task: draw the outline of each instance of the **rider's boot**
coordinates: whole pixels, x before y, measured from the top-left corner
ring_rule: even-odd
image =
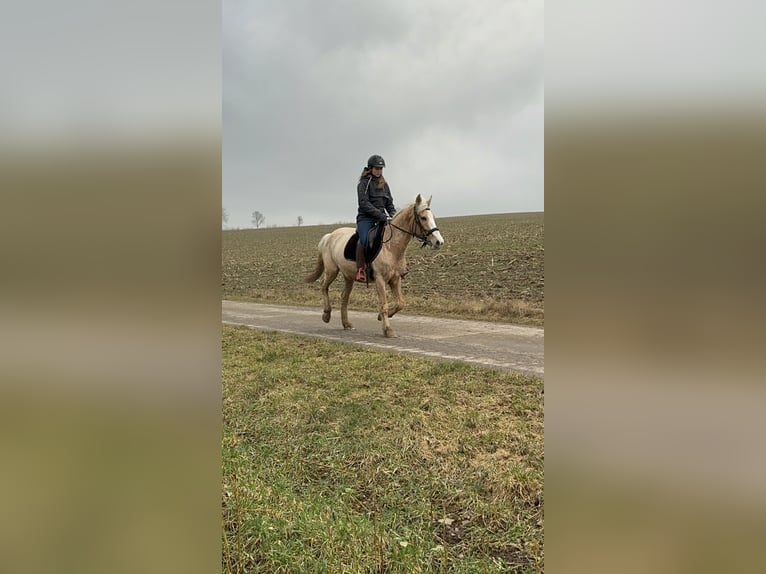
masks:
[[[361,243],[357,243],[356,252],[356,258],[357,270],[356,281],[366,282],[365,260],[364,251],[364,247]]]

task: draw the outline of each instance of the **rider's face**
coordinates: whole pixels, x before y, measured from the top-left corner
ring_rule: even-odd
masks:
[[[382,173],[382,167],[372,167],[372,173],[375,177],[379,177]]]

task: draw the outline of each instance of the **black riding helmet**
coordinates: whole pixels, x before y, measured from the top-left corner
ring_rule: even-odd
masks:
[[[381,168],[385,167],[385,162],[383,158],[379,155],[373,155],[368,159],[367,166],[368,168],[377,167],[381,167]]]

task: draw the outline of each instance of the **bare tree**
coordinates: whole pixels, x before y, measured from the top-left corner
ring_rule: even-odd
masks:
[[[227,209],[224,207],[222,207],[222,223],[225,224],[228,222],[229,216]]]
[[[297,219],[297,225],[300,226],[303,224],[303,218],[302,216],[298,216]]]
[[[265,221],[265,217],[262,213],[258,211],[254,211],[252,214],[252,221],[256,228],[260,228],[264,223]]]

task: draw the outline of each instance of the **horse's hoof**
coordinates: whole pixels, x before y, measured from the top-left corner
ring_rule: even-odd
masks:
[[[382,315],[380,312],[377,317],[377,320],[380,321],[382,320]]]
[[[345,330],[350,330],[354,329],[354,326],[352,324],[348,323],[346,324],[343,325],[343,326]]]
[[[385,337],[390,338],[394,338],[398,337],[398,336],[395,331],[391,328],[387,329],[385,329],[384,332]]]
[[[331,312],[328,311],[323,313],[322,318],[323,322],[328,323],[329,323],[331,316]]]

